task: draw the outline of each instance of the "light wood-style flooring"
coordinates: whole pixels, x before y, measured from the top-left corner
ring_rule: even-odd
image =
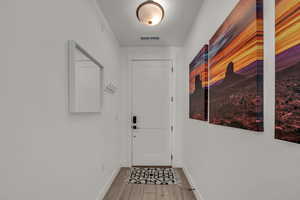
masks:
[[[186,177],[182,169],[175,169],[176,173],[179,178],[180,182],[178,185],[152,185],[132,184],[128,184],[128,180],[130,169],[128,168],[122,168],[111,186],[109,190],[103,200],[196,200],[196,198]]]

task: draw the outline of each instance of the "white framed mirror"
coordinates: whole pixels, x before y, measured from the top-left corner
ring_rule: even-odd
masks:
[[[70,40],[68,43],[68,56],[69,78],[69,111],[72,113],[97,113],[101,112],[103,103],[103,89],[104,67],[85,50],[79,45],[74,41]]]

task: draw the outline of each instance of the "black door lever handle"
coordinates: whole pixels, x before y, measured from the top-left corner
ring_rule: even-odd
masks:
[[[135,130],[138,129],[136,125],[133,125],[132,128],[133,129]]]

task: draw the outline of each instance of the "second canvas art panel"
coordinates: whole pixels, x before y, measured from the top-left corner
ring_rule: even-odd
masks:
[[[240,0],[233,10],[211,39],[209,45],[209,119],[210,123],[232,127],[256,131],[263,131],[264,127],[263,114],[263,0]]]

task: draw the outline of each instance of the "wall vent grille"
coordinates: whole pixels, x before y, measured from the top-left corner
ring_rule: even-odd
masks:
[[[156,36],[143,36],[139,38],[142,40],[160,40],[160,37]]]

